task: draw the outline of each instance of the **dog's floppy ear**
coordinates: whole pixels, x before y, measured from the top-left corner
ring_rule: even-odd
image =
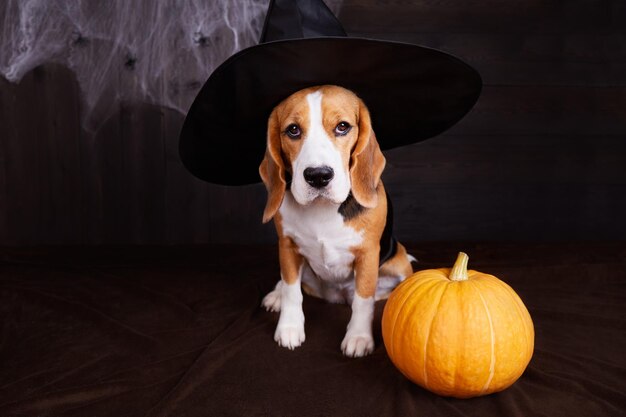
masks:
[[[377,188],[380,178],[385,166],[385,159],[381,151],[373,130],[371,124],[370,114],[363,102],[360,102],[358,128],[359,129],[357,142],[352,152],[351,159],[350,177],[352,186],[352,193],[357,202],[361,205],[368,208],[372,208],[376,207],[378,201],[377,196]]]
[[[267,141],[267,145],[264,158],[260,165],[259,170],[260,175],[268,193],[267,203],[263,215],[263,223],[267,223],[274,217],[282,202],[286,190],[285,167],[281,153],[280,128],[276,111],[273,111],[268,120]]]

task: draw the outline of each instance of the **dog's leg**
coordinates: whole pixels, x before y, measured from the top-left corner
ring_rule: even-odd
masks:
[[[372,326],[374,307],[374,297],[376,289],[378,274],[378,248],[366,251],[355,259],[355,291],[354,298],[352,302],[352,315],[349,323],[347,327],[347,331],[341,345],[341,349],[346,356],[357,357],[365,356],[374,350],[374,341],[372,331]]]
[[[315,274],[307,262],[304,262],[300,276],[301,278],[301,284],[303,292],[309,295],[320,298],[326,298],[323,294],[323,285],[319,278]],[[282,279],[278,281],[273,290],[268,293],[262,300],[262,305],[267,311],[276,312],[280,312],[281,308],[281,294],[284,283]]]
[[[396,252],[394,256],[386,261],[380,268],[377,288],[375,298],[376,301],[386,299],[399,283],[409,276],[413,274],[412,262],[417,262],[416,258],[409,254],[407,252],[404,246],[398,242]]]
[[[301,287],[301,279],[303,267],[303,257],[298,253],[297,248],[291,239],[287,237],[281,237],[279,240],[279,256],[281,272],[281,284],[277,284],[277,288],[280,292],[280,315],[274,337],[275,341],[281,346],[293,349],[301,345],[305,341],[304,322],[304,314],[302,308],[302,303],[303,297]]]

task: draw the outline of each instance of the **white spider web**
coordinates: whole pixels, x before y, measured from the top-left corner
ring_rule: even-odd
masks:
[[[82,114],[84,127],[92,131],[112,113],[121,100],[142,101],[175,109],[185,114],[199,90],[215,67],[239,50],[257,43],[270,0],[3,0],[0,4],[0,72],[9,82],[18,83],[27,72],[40,65],[49,62],[59,63],[73,70],[80,86],[83,102]],[[327,3],[337,13],[341,1],[335,0]]]

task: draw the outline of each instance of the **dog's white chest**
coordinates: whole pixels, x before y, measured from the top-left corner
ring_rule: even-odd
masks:
[[[286,192],[284,199],[279,211],[282,217],[283,234],[292,238],[299,248],[300,253],[304,256],[315,273],[324,280],[342,280],[350,278],[353,271],[354,255],[350,248],[360,245],[363,240],[363,233],[345,225],[342,216],[337,212],[338,206],[327,202],[314,202],[305,206],[299,205],[294,199],[290,192]]]

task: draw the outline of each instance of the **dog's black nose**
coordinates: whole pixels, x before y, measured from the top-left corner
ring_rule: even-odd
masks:
[[[327,166],[323,166],[321,167],[310,167],[305,169],[303,174],[306,182],[310,185],[315,188],[320,188],[324,187],[333,179],[334,175],[333,169]]]

